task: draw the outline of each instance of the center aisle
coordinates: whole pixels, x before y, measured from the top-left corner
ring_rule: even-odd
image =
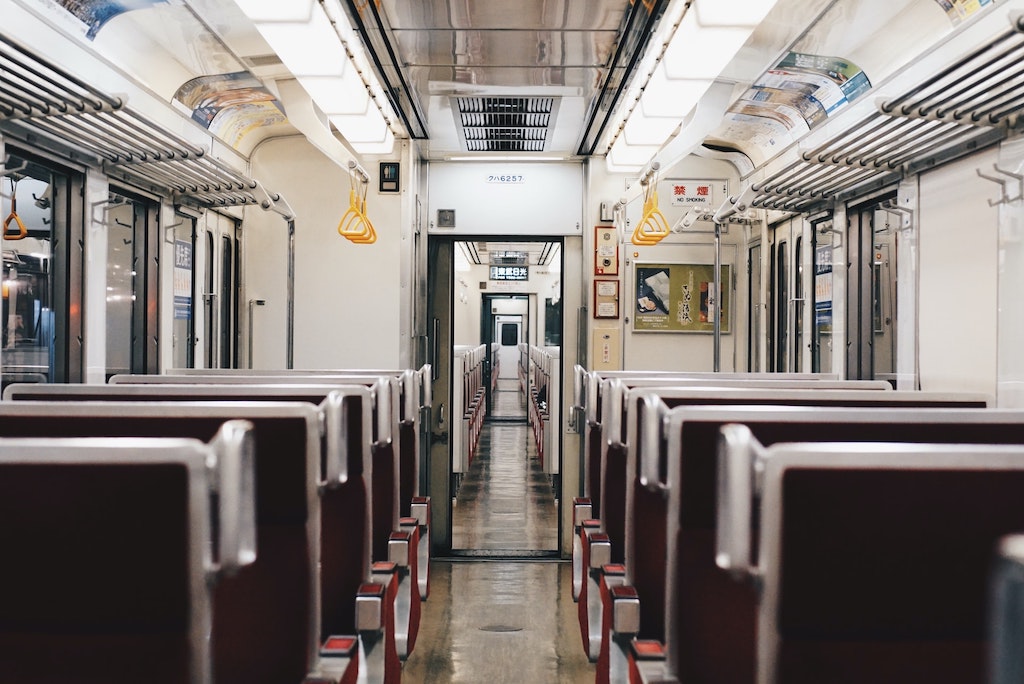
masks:
[[[496,421],[485,424],[476,458],[460,487],[453,508],[453,547],[467,559],[432,560],[431,594],[424,605],[416,648],[403,667],[403,683],[455,684],[588,683],[595,680],[595,667],[585,657],[580,639],[576,604],[572,600],[570,562],[557,559],[557,506],[547,477],[539,468],[527,423],[513,416],[525,414],[517,381],[501,378],[495,397]]]
[[[587,661],[581,645],[576,607],[571,594],[571,565],[565,562],[507,561],[474,561],[436,561],[432,563],[431,594],[424,606],[416,647],[403,669],[403,684],[554,684],[595,682],[595,666]]]

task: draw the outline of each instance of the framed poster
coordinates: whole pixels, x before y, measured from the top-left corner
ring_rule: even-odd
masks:
[[[619,280],[596,280],[594,283],[594,319],[617,319],[619,316]]]
[[[714,266],[710,264],[654,264],[638,263],[636,267],[634,330],[658,332],[713,332],[715,317],[721,310],[721,333],[730,333],[731,289],[731,265],[723,264],[721,268],[721,283],[723,294],[720,308],[714,292]]]

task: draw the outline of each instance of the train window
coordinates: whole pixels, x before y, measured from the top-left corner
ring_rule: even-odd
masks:
[[[832,262],[832,221],[821,221],[815,224],[814,272],[815,281],[813,291],[813,319],[812,370],[816,372],[829,372],[832,368],[832,360],[831,337],[833,321],[833,302],[832,297],[833,285]]]
[[[778,249],[776,280],[776,321],[777,325],[776,332],[777,337],[776,348],[777,355],[775,371],[780,372],[789,372],[788,361],[788,327],[789,323],[788,310],[788,242],[779,242]]]
[[[158,270],[155,256],[160,232],[155,229],[160,205],[155,201],[134,195],[127,191],[114,189],[110,192],[104,210],[107,244],[106,299],[106,377],[119,373],[151,373],[157,370],[157,310]]]
[[[214,323],[217,315],[216,309],[218,305],[215,272],[217,261],[215,257],[215,236],[210,232],[204,232],[204,285],[202,294],[204,323],[205,368],[217,368],[217,351],[215,345],[216,335]]]
[[[172,359],[174,368],[191,368],[195,366],[195,337],[194,314],[195,276],[194,262],[196,229],[196,220],[189,216],[178,214],[175,219],[174,236],[174,264],[173,287],[174,307],[172,331]]]
[[[762,299],[761,278],[762,269],[761,262],[761,244],[755,244],[749,248],[749,267],[750,271],[749,286],[749,300],[751,304],[748,311],[749,340],[748,347],[748,370],[752,372],[761,372],[761,358],[759,352],[759,341],[761,340],[763,303]]]
[[[4,225],[2,300],[2,365],[4,382],[48,382],[54,380],[55,304],[53,300],[53,266],[54,176],[48,169],[11,155],[6,165],[9,170],[3,177],[0,192]]]
[[[136,259],[136,246],[137,216],[134,202],[122,195],[111,192],[106,209],[107,254],[106,300],[106,373],[108,378],[113,374],[134,372],[133,362],[135,330],[134,323],[137,278]]]
[[[233,238],[224,234],[221,239],[221,268],[220,295],[218,299],[220,305],[219,316],[219,337],[220,367],[225,368],[233,367],[234,361],[234,344],[236,325],[236,311],[238,290],[235,263],[236,252]]]
[[[793,313],[794,335],[792,371],[797,372],[802,371],[802,363],[804,295],[803,264],[803,235],[798,235],[795,240],[794,257],[794,309]]]

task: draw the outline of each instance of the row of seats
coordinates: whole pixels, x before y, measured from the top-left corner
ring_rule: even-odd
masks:
[[[453,357],[453,377],[457,379],[451,401],[460,422],[453,426],[453,473],[458,481],[468,470],[477,453],[487,411],[485,377],[486,367],[488,363],[488,348],[485,344],[475,347],[456,347]]]
[[[598,681],[628,681],[632,670],[633,681],[901,681],[919,681],[903,673],[887,680],[871,676],[846,678],[816,671],[804,679],[774,676],[774,669],[755,657],[759,596],[760,571],[749,573],[756,581],[737,583],[715,563],[716,510],[720,501],[716,446],[720,427],[731,422],[745,423],[765,442],[834,440],[963,442],[962,422],[980,421],[975,442],[1013,441],[1021,418],[977,409],[986,407],[986,397],[893,391],[869,385],[854,385],[849,389],[828,379],[735,376],[658,378],[628,374],[578,375],[578,404],[586,408],[585,462],[590,500],[577,501],[577,538],[574,559],[584,649],[598,662]],[[926,428],[908,428],[923,414]],[[759,550],[757,534],[749,546]]]
[[[520,344],[520,364],[518,372],[523,396],[527,397],[528,420],[536,449],[539,466],[547,474],[552,475],[558,473],[558,459],[550,457],[558,451],[558,430],[552,427],[560,425],[560,415],[561,402],[557,399],[560,395],[560,350],[556,347],[541,348],[525,344]]]
[[[174,674],[164,671],[165,658],[146,651],[150,680],[183,682],[296,682],[401,681],[401,659],[414,648],[421,602],[428,595],[429,500],[419,495],[420,412],[429,404],[429,367],[417,371],[282,372],[275,377],[242,372],[118,377],[109,385],[11,385],[0,408],[0,436],[94,437],[196,439],[208,443],[227,422],[243,420],[252,454],[249,487],[253,542],[245,565],[232,574],[212,574],[196,554],[182,576],[210,583],[209,597],[179,604],[194,621],[209,623],[179,647],[191,660]],[[127,672],[121,661],[136,662],[131,643],[115,630],[73,624],[47,610],[36,613],[31,625],[0,625],[13,650],[0,656],[0,681],[44,683],[70,680],[66,668],[74,668],[73,681],[143,681],[137,669]],[[134,610],[136,577],[150,591],[163,591],[165,567],[129,567],[138,545],[160,544],[135,524],[135,506],[110,495],[96,503],[117,522],[115,562],[127,566],[102,584],[101,601],[113,612]],[[79,521],[93,521],[91,513],[79,506],[92,487],[87,477],[62,513],[67,534],[74,537]],[[45,572],[4,580],[3,586],[28,596],[46,595],[52,590]],[[77,638],[98,657],[66,657],[65,640],[78,650]],[[221,531],[239,530],[239,523],[217,517],[210,526]],[[187,508],[177,524],[189,530],[198,512]],[[128,633],[159,633],[165,627],[142,625]],[[67,590],[96,598],[87,582]],[[39,642],[35,652],[20,643],[30,632]],[[217,540],[204,546],[215,551],[232,547]],[[215,502],[226,496],[222,488],[211,497]],[[19,515],[17,528],[34,519]],[[80,580],[70,567],[65,579]]]

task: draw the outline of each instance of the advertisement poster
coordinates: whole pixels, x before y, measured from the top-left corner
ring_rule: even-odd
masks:
[[[833,284],[832,261],[832,245],[825,245],[816,247],[815,264],[815,316],[816,326],[819,332],[832,333],[833,311]]]
[[[636,298],[634,322],[634,331],[686,332],[714,332],[715,317],[721,312],[721,332],[730,333],[731,265],[721,265],[721,281],[723,292],[720,308],[715,294],[714,266],[709,264],[638,264],[636,270]]]
[[[54,0],[54,2],[80,21],[84,27],[86,38],[90,40],[94,39],[101,28],[112,19],[122,14],[132,10],[148,8],[160,4],[167,4],[166,0]]]
[[[174,319],[187,320],[191,318],[192,310],[192,246],[190,242],[177,239],[174,244],[174,262],[173,277]]]
[[[956,25],[992,2],[992,0],[936,0],[937,4],[944,9],[953,24]]]
[[[256,129],[285,122],[285,114],[279,101],[248,71],[198,77],[187,82],[179,88],[173,99],[191,114],[191,118],[208,129],[227,144],[237,148],[246,135]]]

